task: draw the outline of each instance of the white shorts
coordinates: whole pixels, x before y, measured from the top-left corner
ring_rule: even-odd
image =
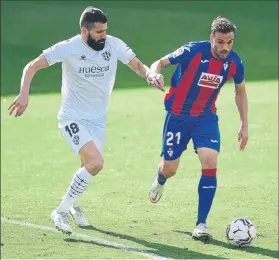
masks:
[[[88,142],[93,141],[97,147],[100,153],[102,153],[104,148],[106,129],[106,115],[102,116],[102,117],[90,120],[80,119],[82,120],[66,118],[62,118],[58,119],[58,126],[60,130],[62,135],[66,140],[73,150],[76,155],[78,155],[80,149]]]

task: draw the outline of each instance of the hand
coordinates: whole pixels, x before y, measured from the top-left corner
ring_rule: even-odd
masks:
[[[238,142],[240,142],[240,150],[244,150],[247,144],[248,140],[248,125],[243,125],[245,126],[241,126],[238,132]]]
[[[14,100],[9,107],[8,110],[10,110],[9,116],[10,115],[12,115],[14,111],[15,113],[15,117],[21,116],[24,112],[28,105],[28,94],[20,93]]]
[[[148,84],[149,85],[153,85],[151,86],[155,87],[164,92],[165,91],[163,87],[164,85],[164,79],[162,74],[160,74],[153,72],[149,72],[147,75],[146,79]]]

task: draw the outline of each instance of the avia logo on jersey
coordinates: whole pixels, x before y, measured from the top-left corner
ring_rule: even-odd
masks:
[[[83,73],[85,77],[103,77],[105,72],[109,71],[109,65],[105,66],[100,66],[84,67],[80,67],[78,73]]]
[[[202,73],[198,82],[198,86],[210,88],[217,89],[221,83],[223,79],[223,76],[213,74],[202,72]]]

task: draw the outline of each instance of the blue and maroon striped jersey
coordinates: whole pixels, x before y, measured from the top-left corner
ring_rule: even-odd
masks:
[[[220,90],[227,80],[233,78],[235,84],[239,84],[243,82],[244,78],[244,69],[242,61],[235,51],[232,50],[229,54],[226,59],[217,59],[212,56],[211,51],[211,45],[210,41],[203,41],[199,42],[191,42],[186,44],[167,56],[171,64],[178,64],[178,65],[171,79],[171,86],[169,92],[165,97],[165,109],[175,115],[186,114],[196,116],[209,113],[216,113],[215,102],[220,91]]]

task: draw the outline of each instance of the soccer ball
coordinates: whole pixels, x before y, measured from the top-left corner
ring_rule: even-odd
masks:
[[[251,221],[246,218],[238,218],[234,220],[233,220],[226,230],[226,236],[230,244],[232,244],[239,247],[246,247],[250,245],[252,241],[256,236],[256,231],[255,227]]]

